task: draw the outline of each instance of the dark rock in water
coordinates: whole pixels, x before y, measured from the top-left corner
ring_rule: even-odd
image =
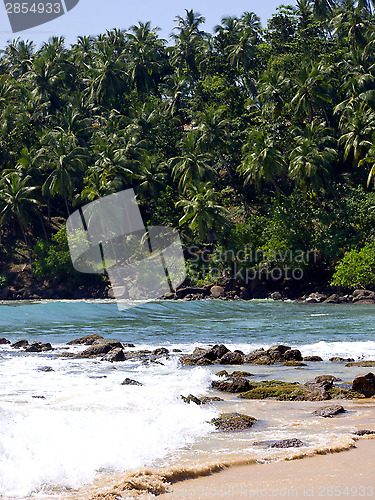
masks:
[[[210,290],[211,295],[215,298],[217,298],[221,297],[225,295],[225,290],[223,287],[219,286],[212,286]]]
[[[202,401],[198,398],[191,394],[186,397],[182,396],[181,397],[185,403],[191,404],[190,403],[192,402],[198,405],[201,405],[202,403]]]
[[[171,352],[180,353],[183,351],[181,349],[173,349],[173,351]]]
[[[306,364],[300,361],[285,361],[282,366],[291,367],[303,367],[307,366]]]
[[[212,381],[212,388],[216,389],[223,392],[234,393],[238,393],[248,391],[253,387],[247,379],[239,377],[235,377],[221,381]]]
[[[237,352],[227,352],[224,356],[220,358],[219,362],[220,364],[231,365],[239,365],[244,363],[244,356],[241,354]]]
[[[314,382],[318,383],[325,382],[339,382],[343,379],[341,379],[332,375],[321,375],[316,377],[315,376]]]
[[[42,372],[51,372],[55,371],[52,367],[48,366],[43,366],[45,367],[39,367],[37,370],[37,371]]]
[[[95,340],[93,344],[78,355],[81,357],[93,357],[106,354],[113,349],[118,348],[122,349],[122,345],[119,341],[103,339],[98,339],[100,340]]]
[[[223,377],[228,377],[229,375],[227,371],[226,370],[222,370],[218,372],[217,371],[216,376]]]
[[[17,341],[11,345],[11,347],[16,348],[17,349],[26,347],[29,344],[27,340],[23,339],[18,341]]]
[[[320,362],[324,360],[319,356],[305,356],[307,357],[303,357],[303,361],[318,362]]]
[[[216,345],[210,349],[195,348],[192,354],[184,355],[180,357],[180,364],[190,366],[196,365],[207,366],[212,364],[216,362],[221,358],[228,352],[230,352],[225,345]]]
[[[330,418],[339,414],[344,413],[347,411],[340,405],[332,405],[330,406],[326,406],[314,411],[313,414],[319,416],[327,418],[328,417]]]
[[[107,378],[107,376],[105,375],[88,375],[88,378],[95,379],[100,379]]]
[[[253,417],[233,412],[233,413],[222,414],[220,417],[212,419],[210,423],[214,424],[217,430],[229,432],[246,430],[250,428],[254,425],[257,420]]]
[[[39,399],[46,399],[46,397],[44,396],[37,395],[33,395],[32,398]]]
[[[263,441],[257,441],[252,443],[252,446],[271,447],[271,445],[275,443],[275,441],[269,440],[265,440]]]
[[[296,438],[290,438],[292,439],[287,439],[281,440],[276,442],[271,445],[271,448],[282,448],[299,447],[304,446],[304,443],[300,440]]]
[[[203,404],[212,403],[210,402],[214,402],[225,401],[222,398],[214,396],[207,396],[200,398],[201,403]]]
[[[375,395],[375,376],[372,372],[366,373],[368,374],[359,375],[354,378],[352,386],[352,390],[361,394],[368,398]]]
[[[118,348],[113,349],[107,354],[102,358],[102,360],[112,362],[118,362],[125,361],[125,357],[124,352],[121,348],[117,347]]]
[[[120,384],[123,385],[131,385],[138,386],[142,386],[145,385],[137,381],[133,380],[129,378],[127,378]]]
[[[169,350],[163,347],[159,348],[158,348],[153,351],[153,354],[156,355],[167,355],[169,354]]]
[[[76,339],[73,340],[67,343],[67,345],[91,345],[97,340],[103,339],[102,335],[94,334],[93,335],[89,335]]]
[[[297,349],[289,349],[284,353],[284,357],[286,361],[302,361],[303,358],[301,352]]]
[[[250,352],[248,355],[245,356],[244,361],[246,363],[252,363],[260,357],[266,356],[267,355],[266,351],[262,348]]]
[[[33,353],[35,352],[37,353],[42,352],[49,351],[53,350],[53,349],[50,343],[32,342],[34,343],[32,343],[25,347],[25,352]]]
[[[334,362],[351,362],[355,360],[352,358],[344,358],[336,356],[329,359],[329,361]]]
[[[220,345],[216,345],[209,350],[204,356],[212,361],[215,361],[222,358],[229,352],[230,352],[228,348],[224,345],[222,344]]]
[[[249,372],[243,371],[233,371],[232,373],[228,375],[228,378],[237,377],[250,377],[255,376],[255,375]]]
[[[285,354],[288,350],[292,350],[290,346],[280,345],[274,345],[276,346],[272,346],[267,350],[267,354],[276,362],[281,361],[285,361]]]
[[[331,389],[333,385],[333,382],[329,380],[323,380],[319,382],[315,381],[309,381],[304,384],[307,389],[308,389],[309,393],[306,399],[310,401],[321,401],[330,399],[329,389]]]
[[[350,367],[354,366],[361,367],[375,367],[375,361],[373,360],[361,360],[363,361],[351,362],[348,363],[344,366],[346,367]]]
[[[375,432],[374,430],[370,430],[364,429],[362,430],[354,431],[353,434],[358,436],[371,435],[375,434]]]
[[[123,347],[132,348],[136,347],[135,346],[133,343],[123,343]]]
[[[8,344],[12,343],[10,341],[4,338],[0,338],[0,345]]]

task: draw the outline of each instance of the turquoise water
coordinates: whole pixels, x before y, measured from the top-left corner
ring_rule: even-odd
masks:
[[[165,344],[205,344],[220,343],[256,345],[261,344],[269,345],[280,342],[296,345],[315,344],[319,342],[375,342],[375,307],[370,304],[357,305],[345,304],[304,304],[263,301],[235,302],[213,301],[175,302],[158,302],[145,304],[125,311],[119,311],[115,303],[83,302],[9,303],[0,305],[0,335],[13,340],[22,337],[59,343],[64,343],[79,336],[94,333],[99,333],[106,337],[136,344],[160,345]]]

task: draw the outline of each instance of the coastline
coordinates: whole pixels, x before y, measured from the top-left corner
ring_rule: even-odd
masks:
[[[315,456],[291,461],[284,461],[227,468],[216,474],[178,482],[170,487],[170,491],[158,497],[162,499],[192,498],[196,499],[219,498],[280,498],[284,497],[293,498],[316,498],[337,496],[358,497],[371,497],[375,495],[375,479],[373,473],[373,467],[375,456],[375,439],[367,439],[357,440],[355,447],[343,452]]]

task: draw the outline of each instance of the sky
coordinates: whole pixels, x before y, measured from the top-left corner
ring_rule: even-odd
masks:
[[[157,26],[161,28],[160,36],[168,39],[174,25],[173,19],[178,15],[184,15],[184,9],[193,9],[203,15],[207,19],[203,29],[210,31],[225,16],[238,16],[247,11],[254,11],[261,19],[263,27],[275,11],[276,7],[282,4],[295,4],[295,0],[286,1],[274,0],[229,0],[140,0],[79,0],[78,5],[64,15],[38,27],[17,33],[12,33],[4,4],[0,0],[0,49],[3,49],[8,41],[19,37],[26,40],[33,40],[38,47],[52,36],[65,36],[67,45],[74,43],[78,36],[99,34],[113,28],[126,29],[140,21],[151,21],[152,26]]]

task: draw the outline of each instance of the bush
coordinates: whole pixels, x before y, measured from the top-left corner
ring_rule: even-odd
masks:
[[[354,249],[347,253],[344,257],[338,264],[331,283],[332,286],[340,286],[348,288],[369,288],[375,285],[375,243],[369,243],[359,250]]]

